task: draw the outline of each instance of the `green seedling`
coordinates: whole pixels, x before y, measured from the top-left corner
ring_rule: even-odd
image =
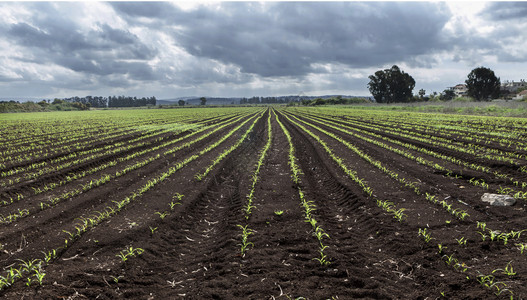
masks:
[[[167,216],[170,214],[166,211],[164,212],[156,212],[154,213],[159,215],[159,216],[162,220]]]
[[[480,228],[484,231],[486,231],[486,226],[487,226],[485,222],[481,222],[477,221],[477,226],[478,230]]]
[[[118,283],[120,278],[121,278],[125,277],[121,275],[116,277],[111,275],[110,276],[115,283]]]
[[[41,284],[42,286],[43,279],[46,274],[41,272],[40,270],[35,270],[35,274],[34,275],[37,280],[40,286]]]
[[[510,263],[509,261],[504,269],[501,269],[501,268],[493,270],[492,273],[499,272],[501,271],[502,274],[510,276],[513,276],[517,274],[516,271],[515,273],[511,264],[512,262],[511,260]]]
[[[427,228],[423,228],[425,229],[419,229],[419,233],[418,234],[424,238],[425,242],[431,242],[429,241],[434,238],[431,237],[431,233],[427,231]]]
[[[248,229],[248,225],[243,226],[241,225],[236,225],[243,230],[241,235],[242,239],[242,243],[240,245],[240,250],[242,257],[244,257],[246,252],[247,251],[249,246],[254,246],[254,243],[248,241],[248,237],[252,234],[253,234],[253,229],[252,231],[249,227]]]
[[[479,233],[481,235],[482,239],[482,241],[485,241],[488,236],[484,233],[478,231],[477,233]]]
[[[463,237],[460,238],[455,240],[457,241],[459,245],[466,245],[467,241],[467,239]]]
[[[280,216],[285,212],[282,210],[277,210],[279,211],[274,211],[274,214],[278,216]]]
[[[526,249],[527,245],[527,244],[521,243],[516,243],[518,244],[514,244],[519,247],[518,249],[520,250],[521,254],[523,254],[525,249]]]
[[[454,259],[454,254],[449,255],[451,256],[445,255],[444,254],[443,258],[446,258],[445,261],[448,265],[451,265],[452,263],[456,263],[456,265],[458,261],[455,257]]]
[[[314,258],[312,259],[318,261],[321,265],[325,266],[330,264],[331,263],[328,259],[327,261],[327,256],[323,253],[326,248],[328,248],[329,247],[321,244],[321,246],[319,249],[320,258]]]
[[[122,262],[126,262],[129,258],[130,256],[134,256],[142,254],[144,251],[144,249],[140,248],[133,248],[131,245],[130,247],[123,250],[118,254],[115,256],[119,257],[122,261]]]

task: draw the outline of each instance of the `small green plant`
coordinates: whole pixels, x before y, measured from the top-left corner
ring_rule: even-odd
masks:
[[[153,227],[149,226],[150,230],[151,230],[151,234],[155,234],[153,233],[159,228],[157,227]]]
[[[482,239],[482,241],[485,241],[488,236],[484,233],[478,231],[477,233],[479,233],[481,235]]]
[[[521,254],[523,254],[525,249],[526,249],[527,245],[527,244],[521,243],[516,243],[518,244],[514,244],[519,247],[518,249],[520,250]]]
[[[466,272],[468,270],[468,266],[464,263],[461,263],[457,262],[454,266],[455,269],[457,270],[461,269],[462,272]],[[467,278],[468,279],[469,279],[468,275]]]
[[[325,237],[330,238],[330,236],[326,233],[324,231],[320,226],[317,226],[313,234],[320,242]]]
[[[445,258],[445,262],[449,265],[453,264],[451,263],[456,263],[456,265],[458,261],[455,257],[454,259],[454,254],[449,255],[451,256],[445,255],[442,257]]]
[[[458,239],[455,240],[457,241],[459,245],[466,245],[467,241],[468,240],[464,237],[462,237]]]
[[[242,257],[244,257],[246,252],[247,251],[249,246],[254,246],[254,244],[253,243],[248,241],[248,237],[254,232],[249,228],[248,229],[248,225],[243,226],[241,225],[237,225],[242,231],[241,238],[242,236],[242,243],[239,245],[241,246],[240,250]]]
[[[35,274],[34,275],[37,280],[40,286],[41,284],[42,286],[43,279],[46,274],[42,272],[39,270],[35,270]]]
[[[282,210],[276,210],[278,211],[274,211],[274,214],[278,216],[279,216],[283,215],[284,211]]]
[[[505,275],[512,276],[516,275],[516,271],[515,273],[512,266],[512,261],[509,261],[504,269],[501,269],[501,268],[493,270],[492,273],[498,272],[501,271],[501,273]]]
[[[320,257],[318,258],[313,258],[313,260],[315,260],[319,262],[321,266],[322,265],[325,266],[330,264],[331,262],[327,259],[327,255],[324,254],[324,250],[329,247],[321,244],[319,250]]]
[[[487,226],[485,222],[481,222],[477,221],[477,226],[478,230],[480,228],[484,231],[486,230],[486,226]]]
[[[120,278],[121,278],[125,277],[121,275],[116,277],[111,275],[110,276],[115,283],[118,283]]]
[[[425,242],[430,242],[430,240],[434,239],[431,237],[431,233],[427,231],[427,228],[423,228],[425,229],[419,229],[419,233],[418,234],[424,238]]]
[[[482,285],[486,286],[487,288],[491,288],[494,283],[494,278],[496,278],[492,275],[485,275],[481,274],[477,276],[477,281]]]
[[[500,234],[498,231],[495,231],[489,230],[490,237],[491,241],[493,241],[497,240]]]
[[[47,263],[49,263],[52,259],[56,257],[57,255],[56,249],[54,249],[52,250],[47,253],[42,251],[42,252],[44,255],[44,261]]]
[[[484,275],[480,273],[477,277],[477,281],[482,285],[488,288],[489,289],[496,289],[496,290],[495,294],[498,296],[502,294],[502,293],[506,291],[510,293],[510,299],[513,299],[513,292],[506,288],[508,287],[506,283],[502,282],[494,282],[495,277],[492,275]]]
[[[169,203],[170,209],[173,211],[176,205],[181,205],[181,201],[184,196],[184,195],[177,193],[173,196],[173,201]]]
[[[442,245],[443,244],[438,244],[438,253],[441,254],[443,253],[444,249],[448,248],[447,247]]]
[[[140,248],[134,248],[131,246],[121,251],[120,252],[120,253],[116,255],[116,256],[120,258],[122,262],[126,262],[129,258],[130,256],[134,256],[142,254],[144,251],[144,249]]]
[[[162,220],[167,216],[170,214],[166,211],[164,212],[156,212],[154,213],[159,215],[159,216]]]

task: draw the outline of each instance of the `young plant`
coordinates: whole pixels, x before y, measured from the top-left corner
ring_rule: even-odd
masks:
[[[35,270],[35,271],[34,275],[37,280],[40,286],[41,284],[42,286],[43,279],[46,274],[42,272],[39,270]]]
[[[159,216],[162,220],[168,215],[170,214],[166,211],[164,212],[156,212],[154,213],[159,215]]]
[[[485,241],[488,236],[484,233],[477,231],[477,233],[479,233],[481,235],[482,239],[482,241]]]
[[[478,229],[480,228],[484,231],[486,231],[486,226],[487,226],[485,222],[481,222],[477,221],[477,225],[476,223]]]
[[[120,253],[116,255],[116,256],[120,258],[122,262],[126,262],[129,258],[130,256],[134,256],[142,254],[144,251],[144,249],[140,248],[134,248],[131,246],[121,251],[120,252]]]
[[[518,244],[514,244],[519,247],[518,249],[520,250],[521,254],[523,254],[525,249],[526,249],[527,245],[527,244],[521,243],[516,243]]]
[[[462,237],[458,239],[455,240],[457,241],[459,245],[466,245],[467,241],[468,240],[464,237]]]
[[[247,251],[249,246],[254,246],[254,243],[248,241],[248,237],[254,232],[249,228],[248,229],[248,225],[243,226],[241,225],[237,225],[242,231],[241,238],[242,236],[242,243],[239,245],[241,246],[240,251],[243,258],[245,256],[245,252]]]
[[[501,269],[501,268],[493,270],[492,273],[499,272],[500,270],[502,274],[510,276],[513,276],[517,274],[516,271],[515,273],[511,264],[512,262],[511,260],[510,263],[509,261],[504,269]]]
[[[181,201],[184,196],[184,195],[177,193],[173,197],[173,201],[169,203],[169,205],[171,210],[175,210],[174,209],[176,205],[181,205]]]
[[[444,249],[448,248],[447,247],[442,245],[443,244],[438,244],[438,253],[441,254],[442,254]]]
[[[158,228],[159,227],[154,227],[154,228],[150,226],[149,227],[151,231],[151,234],[155,234],[154,233]]]
[[[322,265],[325,266],[330,264],[331,262],[327,259],[327,255],[324,254],[324,250],[329,247],[321,244],[321,248],[320,246],[319,251],[320,257],[318,258],[313,258],[313,260],[315,260],[319,262],[321,266]]]
[[[423,228],[425,229],[419,229],[419,233],[418,234],[423,237],[426,243],[431,242],[429,241],[434,238],[431,237],[431,233],[427,231],[427,228]]]

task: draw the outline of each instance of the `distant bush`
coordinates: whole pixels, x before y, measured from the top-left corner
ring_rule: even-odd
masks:
[[[90,108],[86,105],[78,102],[72,103],[58,99],[55,99],[51,105],[44,100],[36,103],[30,101],[22,103],[13,101],[0,101],[0,113],[17,112],[34,112],[57,111],[87,110]]]
[[[472,102],[475,100],[469,97],[457,97],[452,100],[454,102]]]
[[[335,97],[325,99],[321,98],[317,98],[312,100],[302,100],[302,105],[311,106],[327,105],[348,104],[359,104],[370,103],[372,102],[368,99],[362,98],[343,98],[339,96]]]

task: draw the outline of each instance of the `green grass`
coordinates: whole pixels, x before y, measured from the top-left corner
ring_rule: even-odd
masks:
[[[455,114],[468,115],[494,116],[503,117],[527,117],[527,103],[525,102],[512,101],[504,102],[470,102],[449,101],[445,102],[411,103],[383,104],[374,103],[367,105],[347,105],[344,107],[351,109],[373,110],[388,111],[414,112],[429,113]]]

